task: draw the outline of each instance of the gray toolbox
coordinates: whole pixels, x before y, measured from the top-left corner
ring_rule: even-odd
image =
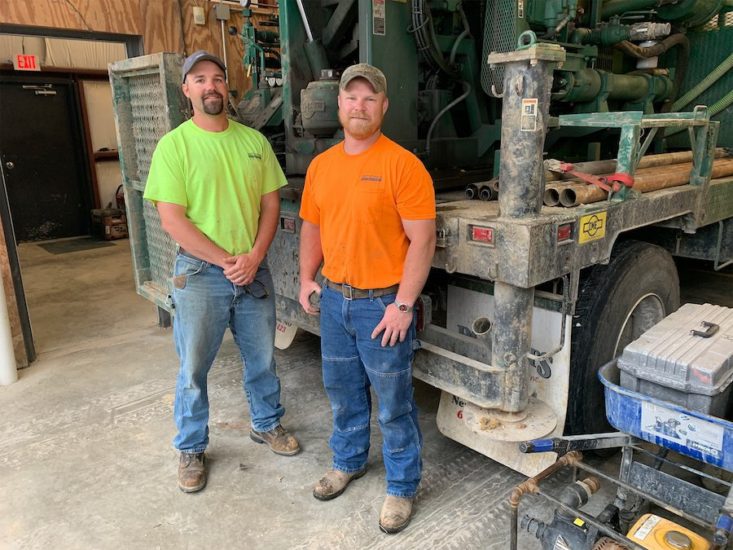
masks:
[[[709,304],[687,304],[664,319],[626,347],[618,361],[618,366],[621,372],[620,382],[621,386],[639,393],[680,405],[686,409],[725,418],[733,373],[733,309]]]

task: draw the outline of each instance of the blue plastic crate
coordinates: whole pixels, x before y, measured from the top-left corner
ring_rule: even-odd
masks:
[[[674,404],[629,390],[618,385],[619,371],[615,360],[601,367],[598,377],[605,387],[605,402],[607,418],[611,425],[619,430],[644,440],[670,449],[703,462],[714,465],[733,472],[733,423],[723,419],[688,410]]]

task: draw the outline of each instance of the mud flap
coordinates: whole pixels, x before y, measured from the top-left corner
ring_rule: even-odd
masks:
[[[442,434],[512,469],[530,477],[540,472],[556,461],[558,455],[554,452],[527,454],[520,453],[518,442],[535,438],[538,433],[549,434],[556,430],[557,419],[547,405],[535,399],[531,399],[526,418],[511,427],[506,423],[491,416],[490,412],[465,401],[443,390],[437,417],[437,425]]]

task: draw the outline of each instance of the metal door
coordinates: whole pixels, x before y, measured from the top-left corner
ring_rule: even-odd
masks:
[[[84,161],[85,148],[80,122],[77,98],[72,80],[55,78],[0,76],[0,161],[3,165],[7,193],[17,242],[44,240],[88,234],[92,198],[88,174]]]

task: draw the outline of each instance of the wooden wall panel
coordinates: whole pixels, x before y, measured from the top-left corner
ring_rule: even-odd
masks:
[[[203,0],[0,0],[0,23],[37,27],[57,28],[81,31],[100,32],[143,36],[144,53],[154,53],[164,51],[188,54],[199,49],[204,49],[223,57],[221,25],[214,15],[215,3]],[[243,46],[240,35],[244,19],[238,6],[230,6],[230,20],[225,22],[225,38],[230,89],[237,90],[239,99],[251,85],[242,65]],[[202,26],[193,23],[193,6],[203,7],[206,14],[206,24]],[[256,24],[263,15],[263,9],[255,10],[253,19]],[[236,34],[230,35],[227,29],[232,26],[236,28]]]
[[[139,8],[143,24],[142,33],[145,53],[170,52],[184,52],[185,44],[182,32],[181,20],[182,12],[178,0],[140,0]]]
[[[223,58],[224,54],[222,46],[221,24],[216,18],[214,11],[214,3],[197,0],[181,0],[183,11],[183,25],[185,41],[185,53],[189,54],[201,48]],[[239,99],[250,86],[250,79],[246,77],[242,64],[243,47],[240,34],[244,20],[240,10],[234,6],[230,6],[230,20],[224,22],[227,64],[229,84],[230,89],[237,90]],[[206,22],[204,26],[195,25],[193,21],[193,6],[204,7],[206,15]],[[237,30],[236,35],[230,35],[227,29],[233,25]]]
[[[20,0],[3,0],[0,4],[0,21],[4,23],[33,26],[137,35],[142,35],[141,13],[138,0]]]

